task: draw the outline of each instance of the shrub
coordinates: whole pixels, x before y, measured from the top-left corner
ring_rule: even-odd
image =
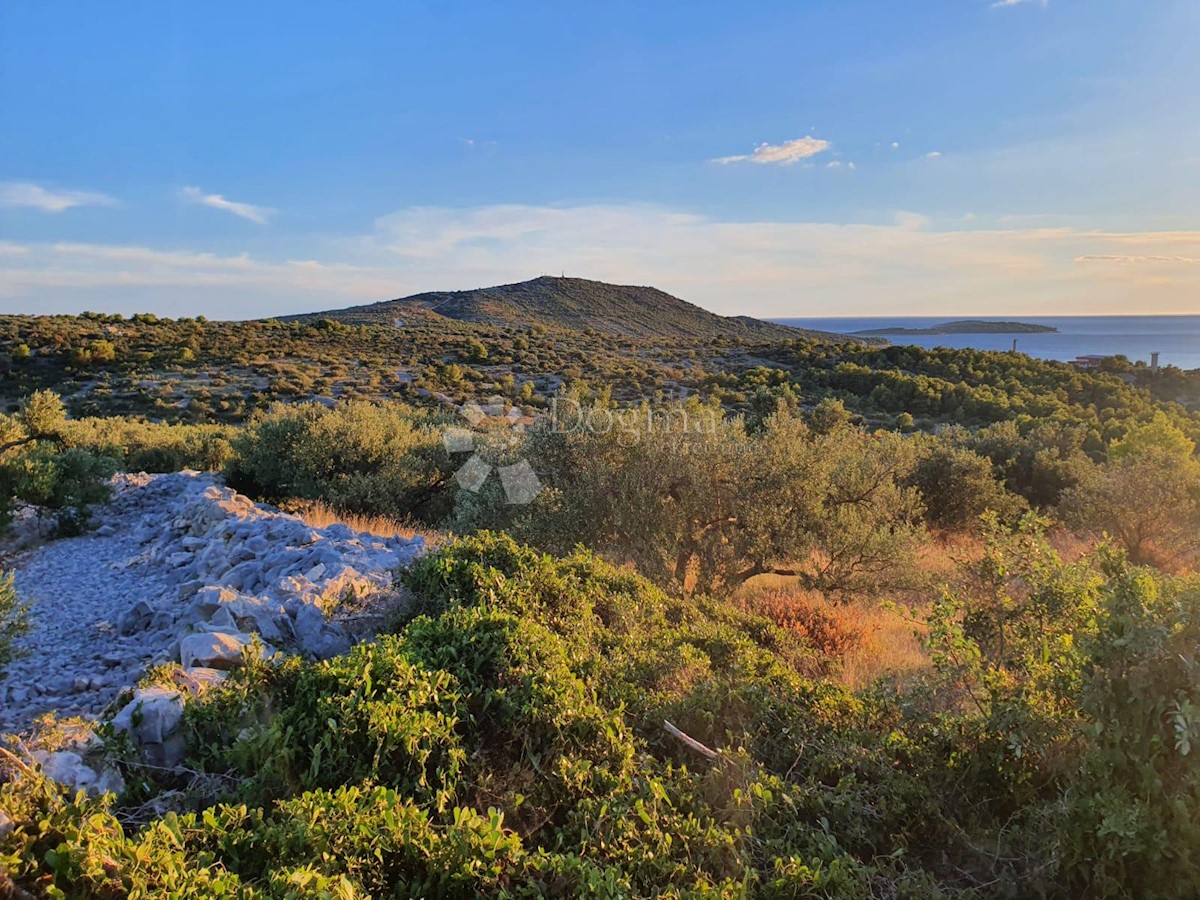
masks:
[[[993,511],[1004,521],[1014,521],[1029,507],[1024,498],[1010,492],[994,477],[992,462],[973,451],[941,439],[928,439],[922,442],[915,467],[906,482],[920,490],[927,521],[943,529],[960,529],[975,524],[984,512]]]
[[[818,603],[800,593],[773,589],[739,601],[740,606],[767,618],[783,629],[797,633],[824,655],[839,658],[862,646],[866,635],[862,625],[849,609]]]
[[[798,576],[807,587],[842,599],[910,586],[919,579],[913,556],[921,536],[919,495],[902,483],[912,467],[913,453],[899,435],[864,433],[831,418],[827,434],[814,431],[784,409],[769,417],[755,433],[747,433],[740,419],[724,419],[711,407],[691,404],[655,410],[648,407],[615,414],[602,407],[580,409],[576,421],[536,430],[521,450],[546,486],[529,507],[504,506],[494,494],[491,521],[544,548],[561,554],[582,543],[620,562],[629,561],[660,586],[687,592],[728,594],[755,575],[773,572]],[[476,497],[472,522],[487,521]]]
[[[12,573],[0,573],[0,681],[3,678],[6,666],[16,658],[19,651],[14,645],[15,640],[28,630],[27,609],[19,602],[15,589]]]
[[[1151,564],[1170,569],[1189,563],[1200,549],[1200,461],[1162,446],[1148,446],[1135,453],[1121,454],[1105,464],[1090,467],[1077,486],[1063,494],[1061,505],[1064,518],[1085,532],[1108,534],[1121,545],[1135,564]]]
[[[277,405],[253,420],[233,441],[235,454],[228,467],[229,482],[240,489],[275,500],[286,498],[322,500],[343,511],[399,517],[421,513],[436,519],[430,506],[444,486],[446,458],[440,432],[441,419],[397,403],[379,404],[351,401],[329,409],[317,404]]]

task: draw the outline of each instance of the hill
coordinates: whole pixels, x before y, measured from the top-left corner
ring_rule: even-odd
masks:
[[[653,287],[616,285],[584,279],[543,276],[526,282],[454,292],[430,292],[374,304],[282,318],[299,321],[331,319],[354,325],[394,323],[436,317],[503,327],[524,328],[537,325],[582,331],[590,328],[601,332],[630,337],[648,338],[707,339],[719,337],[771,341],[809,336],[838,341],[851,340],[847,336],[817,331],[807,331],[743,316],[723,317]]]

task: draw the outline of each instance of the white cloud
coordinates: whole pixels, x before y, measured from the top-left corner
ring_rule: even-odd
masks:
[[[21,243],[0,251],[0,309],[7,311],[149,310],[166,314],[241,317],[334,308],[431,290],[467,288],[524,280],[542,273],[559,273],[622,283],[654,285],[719,313],[791,316],[888,314],[903,309],[930,315],[1017,315],[1128,312],[1135,297],[1139,312],[1187,312],[1200,290],[1200,231],[1110,233],[1046,227],[964,228],[905,211],[882,223],[724,221],[674,209],[644,205],[537,206],[508,205],[455,209],[439,207],[407,208],[378,219],[370,233],[330,240],[299,253],[294,248],[266,256],[80,243]]]
[[[834,160],[827,163],[826,166],[827,169],[834,169],[839,168],[843,165],[839,160]]]
[[[1127,255],[1110,254],[1106,255],[1086,255],[1077,257],[1075,263],[1113,263],[1129,265],[1148,264],[1200,264],[1200,257],[1152,255]]]
[[[939,158],[943,155],[941,151],[934,150],[926,154],[926,159],[935,159]]]
[[[764,143],[757,146],[751,154],[720,157],[710,161],[717,163],[724,164],[747,162],[759,164],[776,164],[789,165],[816,155],[827,150],[833,145],[828,141],[808,136],[776,145]]]
[[[13,208],[29,208],[50,213],[58,213],[74,207],[87,206],[115,206],[117,200],[100,192],[65,190],[49,190],[33,183],[17,182],[0,183],[0,207]]]
[[[891,144],[891,148],[892,150],[896,150],[900,148],[900,143],[894,140]]]
[[[225,211],[259,224],[266,224],[276,210],[270,208],[242,202],[231,201],[219,194],[205,194],[199,187],[184,187],[179,194],[187,202]]]
[[[1013,7],[1029,3],[1038,3],[1043,7],[1048,4],[1048,0],[996,0],[991,5],[992,8],[1002,8]]]

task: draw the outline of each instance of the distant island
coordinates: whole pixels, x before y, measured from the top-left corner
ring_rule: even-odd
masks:
[[[1049,326],[1027,323],[1004,321],[960,320],[922,328],[910,328],[895,326],[871,329],[854,332],[854,336],[907,336],[969,334],[1009,334],[1058,333],[1058,328]]]

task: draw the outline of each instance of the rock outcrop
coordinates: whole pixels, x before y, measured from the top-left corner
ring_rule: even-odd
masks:
[[[166,475],[120,475],[113,479],[113,499],[95,513],[98,526],[91,535],[48,543],[17,561],[17,590],[32,607],[32,631],[23,643],[29,655],[13,664],[0,688],[0,732],[24,730],[37,714],[48,711],[94,719],[113,714],[113,730],[128,733],[158,765],[173,765],[182,751],[173,740],[186,696],[219,681],[251,651],[268,657],[279,651],[323,658],[348,650],[353,638],[333,614],[348,600],[360,605],[389,592],[394,571],[410,562],[425,549],[421,538],[381,538],[337,524],[321,529],[234,492],[213,475],[185,472]],[[182,664],[182,688],[142,688],[117,709],[113,703],[137,681],[149,664],[173,661]],[[90,769],[70,751],[62,751],[42,763],[81,787],[111,786],[111,780]]]

